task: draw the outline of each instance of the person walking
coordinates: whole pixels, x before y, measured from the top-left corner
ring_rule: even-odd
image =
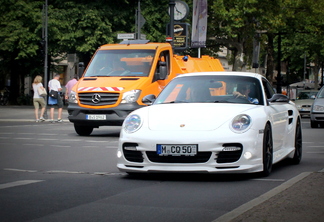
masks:
[[[44,89],[42,82],[42,77],[39,75],[37,75],[34,79],[32,85],[34,93],[33,96],[33,103],[35,110],[34,109],[36,121],[37,122],[45,121],[45,119],[43,116],[45,111],[46,105],[46,103],[43,97],[40,95],[39,94],[38,90],[39,88]],[[38,118],[39,111],[39,107],[41,107],[40,118]]]
[[[63,102],[59,92],[63,89],[62,88],[60,82],[59,83],[60,75],[58,74],[56,74],[53,79],[49,81],[48,85],[49,91],[53,90],[58,92],[58,95],[56,99],[53,98],[49,96],[48,105],[49,103],[50,109],[50,118],[51,118],[50,122],[52,123],[56,122],[54,120],[54,107],[57,106],[58,110],[58,117],[57,122],[63,122],[62,118],[62,114]]]
[[[66,89],[65,94],[65,98],[68,102],[69,96],[73,87],[77,82],[78,80],[78,76],[76,75],[74,75],[73,79],[69,80],[65,86]]]

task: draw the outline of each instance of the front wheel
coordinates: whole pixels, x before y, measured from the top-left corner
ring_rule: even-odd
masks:
[[[265,177],[267,176],[271,173],[272,169],[273,161],[273,143],[272,132],[271,128],[269,124],[267,124],[264,130],[263,143],[263,170],[260,175]]]
[[[93,129],[94,128],[90,126],[80,125],[74,124],[74,127],[77,134],[81,136],[88,136],[92,133]]]
[[[292,163],[295,164],[299,164],[301,160],[302,156],[302,135],[301,124],[299,120],[298,120],[296,125],[295,138],[295,151],[294,155],[292,159]]]

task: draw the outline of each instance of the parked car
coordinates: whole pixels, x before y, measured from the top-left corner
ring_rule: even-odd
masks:
[[[320,125],[322,127],[324,127],[324,87],[322,87],[318,93],[312,105],[310,115],[310,123],[312,128],[316,128]]]
[[[310,114],[311,107],[318,92],[318,90],[304,90],[299,92],[296,98],[296,100],[293,100],[301,116],[302,117],[306,115],[309,116]]]
[[[288,157],[297,165],[301,160],[302,154],[302,141],[301,118],[295,105],[284,95],[275,93],[273,88],[267,80],[259,74],[242,72],[203,72],[179,75],[167,85],[157,98],[153,95],[147,95],[142,102],[153,105],[138,109],[128,115],[123,124],[120,136],[117,154],[118,159],[117,168],[121,171],[129,173],[154,172],[173,172],[248,173],[259,172],[264,176],[269,175],[272,169],[272,165]],[[239,90],[243,85],[249,93],[245,94]]]

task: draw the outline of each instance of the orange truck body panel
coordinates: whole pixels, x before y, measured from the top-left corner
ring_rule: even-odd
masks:
[[[69,114],[69,120],[74,123],[77,133],[82,132],[82,127],[95,128],[106,125],[121,125],[125,117],[132,111],[145,105],[142,101],[143,97],[150,94],[158,95],[168,82],[178,75],[191,72],[212,71],[224,71],[224,70],[219,60],[208,56],[203,56],[200,58],[195,58],[187,56],[174,55],[170,43],[147,43],[143,44],[109,44],[101,46],[95,53],[83,75],[72,90],[75,94],[75,102],[69,102],[68,110]],[[124,66],[117,69],[122,71],[111,71],[114,63],[110,60],[115,60]],[[164,69],[167,76],[162,75]],[[126,97],[129,93],[130,97]],[[107,68],[108,71],[103,71]]]

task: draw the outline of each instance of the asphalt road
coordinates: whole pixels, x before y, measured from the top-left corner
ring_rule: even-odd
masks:
[[[271,175],[266,178],[259,178],[254,175],[218,175],[168,174],[132,177],[118,171],[116,167],[116,150],[120,127],[104,127],[100,129],[95,129],[93,134],[88,137],[80,137],[74,133],[73,125],[68,122],[52,124],[47,122],[39,123],[24,120],[0,121],[0,217],[2,222],[9,221],[133,221],[212,221],[249,201],[254,199],[304,172],[315,172],[324,168],[324,152],[323,128],[311,129],[309,125],[309,119],[302,119],[303,132],[303,159],[300,165],[291,165],[286,161],[276,164]]]

